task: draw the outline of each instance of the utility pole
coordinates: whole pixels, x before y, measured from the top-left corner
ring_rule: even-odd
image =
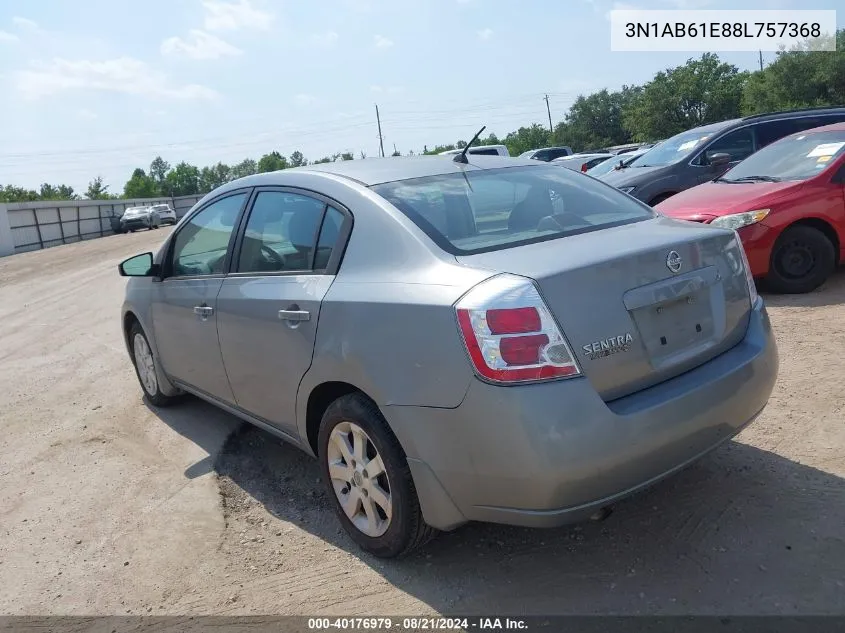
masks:
[[[763,61],[762,50],[759,50],[759,61],[760,69],[762,72],[764,68]]]
[[[380,146],[380,154],[382,158],[384,155],[383,140],[379,114],[378,106],[376,103],[375,106],[378,127],[378,131]]]
[[[547,93],[544,98],[545,101],[547,106],[547,110],[549,121],[550,134],[553,134],[552,118],[550,112],[549,97]]]

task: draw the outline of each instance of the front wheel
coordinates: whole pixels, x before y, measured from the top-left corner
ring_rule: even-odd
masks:
[[[375,404],[361,393],[354,393],[341,397],[331,404],[322,418],[318,440],[318,453],[322,473],[337,515],[345,530],[360,547],[378,557],[389,558],[406,555],[432,538],[436,531],[424,522],[417,495],[404,452]]]
[[[179,398],[163,394],[160,389],[158,376],[153,354],[147,338],[139,323],[135,322],[130,329],[129,338],[133,363],[135,367],[137,376],[145,395],[152,405],[161,407],[170,405]]]
[[[821,286],[833,272],[836,264],[835,247],[825,234],[813,227],[800,225],[787,228],[777,240],[771,254],[770,267],[766,282],[773,291],[786,294],[800,294],[809,292]]]

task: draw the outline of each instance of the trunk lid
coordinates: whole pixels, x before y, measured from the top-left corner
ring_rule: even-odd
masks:
[[[493,252],[456,257],[463,265],[526,276],[533,279],[569,341],[584,374],[604,400],[610,401],[669,379],[710,360],[740,342],[748,327],[750,303],[740,247],[731,231],[660,217],[645,221]]]

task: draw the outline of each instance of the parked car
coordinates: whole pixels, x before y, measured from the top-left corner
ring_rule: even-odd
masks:
[[[557,165],[562,166],[572,170],[577,170],[582,172],[586,172],[590,169],[601,163],[614,158],[614,155],[609,153],[580,153],[555,159],[551,163]]]
[[[572,149],[568,146],[561,146],[557,147],[551,147],[529,150],[519,155],[520,158],[527,158],[547,162],[565,156],[572,155],[573,153]]]
[[[120,231],[124,233],[127,232],[133,232],[141,228],[145,228],[150,230],[159,228],[161,221],[159,214],[149,206],[139,206],[137,207],[130,207],[126,209],[120,220]]]
[[[587,170],[588,174],[594,177],[600,178],[606,174],[618,169],[624,169],[630,166],[638,158],[647,152],[649,148],[642,149],[620,154],[616,154],[614,158],[603,161],[591,168]]]
[[[477,155],[510,156],[508,149],[505,145],[480,145],[470,147],[468,151],[469,154]],[[454,149],[440,152],[440,155],[454,155],[459,154],[464,150],[460,149]]]
[[[607,174],[604,180],[637,198],[653,206],[683,190],[714,179],[761,148],[789,134],[833,123],[845,121],[845,107],[837,108],[819,108],[755,115],[699,127],[682,133],[662,142],[638,160],[630,169]]]
[[[152,205],[151,209],[158,214],[162,224],[168,224],[175,225],[177,222],[177,218],[175,210],[167,204],[158,204],[156,205]]]
[[[534,160],[470,155],[468,164],[436,156],[337,162],[254,175],[221,186],[198,202],[158,249],[122,261],[119,274],[129,277],[120,326],[145,396],[156,407],[187,391],[319,457],[323,483],[341,524],[361,547],[383,558],[408,553],[434,534],[474,520],[541,527],[605,516],[613,503],[673,473],[735,435],[762,411],[774,387],[778,366],[775,340],[734,231],[670,219],[598,180]]]
[[[764,278],[773,290],[786,293],[802,293],[814,290],[826,280],[845,256],[845,122],[794,134],[769,145],[746,159],[720,178],[685,191],[657,205],[656,210],[665,215],[737,230],[742,240],[754,277]]]

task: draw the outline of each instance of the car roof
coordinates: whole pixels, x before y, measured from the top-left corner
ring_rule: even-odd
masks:
[[[364,185],[369,186],[402,180],[469,171],[523,166],[540,167],[544,164],[534,160],[500,156],[467,154],[468,164],[456,163],[452,155],[442,156],[438,155],[424,156],[372,158],[317,164],[248,176],[231,182],[227,188],[250,186],[274,185],[282,183],[286,174],[299,173],[310,173],[329,174],[350,179]]]
[[[801,131],[800,134],[811,134],[820,132],[837,131],[845,131],[845,122],[840,122]],[[799,132],[794,133],[799,135]]]
[[[597,152],[595,153],[579,153],[554,159],[554,161],[562,161],[581,159],[587,158],[604,157],[609,157],[614,156],[614,154],[603,152],[601,153]]]

